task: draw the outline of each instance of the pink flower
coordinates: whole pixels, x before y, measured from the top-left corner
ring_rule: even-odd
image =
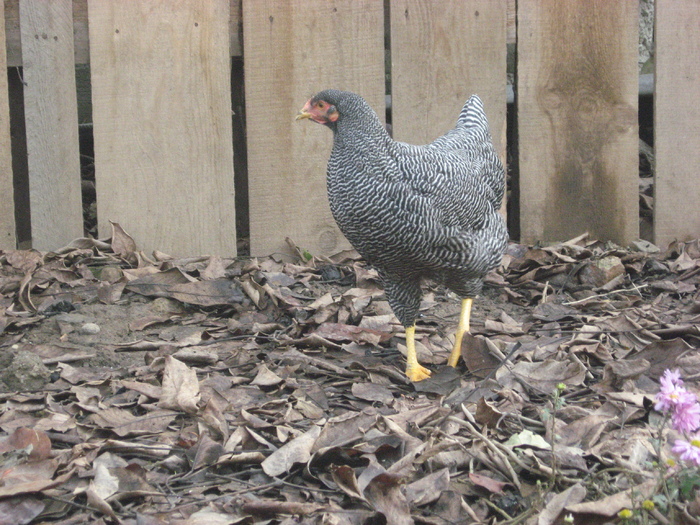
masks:
[[[683,383],[678,370],[666,370],[660,379],[661,387],[659,392],[656,396],[655,410],[662,412],[666,412],[678,405],[693,405],[696,401],[696,396],[688,391],[683,387]]]
[[[672,450],[674,453],[678,455],[681,460],[700,466],[700,436],[695,436],[691,441],[680,440],[676,440]]]
[[[661,384],[663,385],[666,383],[677,384],[675,385],[682,386],[684,381],[681,378],[680,369],[671,370],[667,369],[664,373],[660,379]]]
[[[673,428],[681,432],[687,433],[696,431],[700,425],[700,405],[694,400],[695,396],[690,394],[693,398],[692,403],[680,403],[675,405],[672,415],[671,420]]]

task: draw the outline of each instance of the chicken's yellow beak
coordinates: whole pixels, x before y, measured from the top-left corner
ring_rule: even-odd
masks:
[[[312,118],[312,114],[307,111],[306,112],[304,107],[303,109],[299,111],[295,118],[296,121],[304,119],[308,119]]]
[[[295,119],[296,121],[304,119],[313,119],[311,99],[300,109],[300,110]]]

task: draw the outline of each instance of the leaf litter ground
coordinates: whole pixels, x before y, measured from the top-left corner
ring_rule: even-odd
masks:
[[[662,491],[673,435],[652,408],[659,377],[666,368],[680,368],[689,388],[697,392],[700,303],[700,242],[676,243],[664,253],[641,241],[627,250],[583,237],[545,248],[511,244],[500,269],[488,276],[484,295],[475,302],[471,335],[465,338],[459,369],[445,367],[458,314],[458,299],[427,283],[417,333],[419,360],[434,370],[431,379],[413,385],[404,378],[403,331],[386,302],[376,273],[350,251],[331,258],[292,258],[224,259],[217,257],[174,259],[158,252],[147,258],[116,223],[110,241],[79,239],[55,253],[0,251],[0,374],[2,485],[0,489],[0,523],[90,523],[159,524],[315,523],[334,524],[560,523],[568,515],[577,523],[614,523],[625,507],[641,514],[641,501],[650,498],[658,504],[640,523],[699,522],[695,495],[676,496]]]

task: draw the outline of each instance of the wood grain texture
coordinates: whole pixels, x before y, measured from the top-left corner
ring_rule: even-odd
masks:
[[[626,244],[638,237],[638,144],[637,107],[638,75],[637,70],[638,0],[623,0],[612,2],[605,0],[518,0],[518,98],[517,102],[520,170],[521,241],[525,242],[566,240],[588,230],[594,238]]]
[[[311,0],[303,2],[272,0],[243,0],[246,93],[251,253],[257,255],[288,251],[284,238],[290,237],[301,247],[315,254],[332,254],[349,246],[332,219],[326,196],[325,173],[333,137],[329,130],[308,121],[294,122],[295,114],[315,92],[330,87],[354,91],[364,96],[380,115],[384,115],[384,55],[383,4],[381,0]]]
[[[700,164],[700,3],[696,0],[657,0],[655,10],[656,28],[654,120],[655,158],[654,242],[663,249],[674,240],[685,241],[700,237],[700,176],[697,171]]]
[[[22,66],[22,52],[20,28],[20,0],[4,0],[5,12],[5,24],[7,47],[7,58],[8,66]],[[88,18],[87,13],[87,0],[72,0],[73,39],[74,43],[74,58],[76,64],[84,64],[89,62]]]
[[[27,0],[20,3],[21,36],[24,66],[24,93],[33,248],[41,250],[57,249],[83,234],[82,205],[78,137],[78,125],[74,60],[72,4],[70,0]]]
[[[0,208],[0,250],[15,249],[17,244],[15,224],[13,179],[9,105],[8,79],[6,75],[0,75],[0,194],[2,198],[2,204]],[[0,71],[6,71],[5,33],[4,26],[0,23]],[[4,15],[4,5],[0,4],[0,21]]]
[[[229,44],[229,0],[190,1],[186,0],[154,0],[147,2],[124,2],[120,0],[89,0],[89,16],[98,219],[100,236],[110,235],[110,221],[117,222],[134,237],[139,247],[147,252],[157,249],[176,256],[207,254],[232,255],[236,253]]]
[[[5,10],[5,21],[7,49],[7,62],[9,67],[22,65],[22,54],[20,37],[19,8],[20,0],[4,0]],[[89,38],[87,0],[73,0],[74,48],[75,64],[89,64]],[[241,33],[241,0],[229,0],[231,5],[229,23],[230,33],[230,50],[231,56],[242,56]]]
[[[390,5],[391,23],[391,80],[393,136],[398,140],[416,144],[424,144],[430,142],[453,127],[466,100],[473,94],[478,94],[484,103],[495,146],[505,162],[506,88],[506,36],[507,0],[445,0],[438,3],[419,0],[392,0]]]

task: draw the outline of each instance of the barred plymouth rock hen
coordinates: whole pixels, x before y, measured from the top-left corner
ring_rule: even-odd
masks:
[[[418,363],[415,348],[415,324],[422,296],[421,283],[425,278],[443,284],[462,298],[462,310],[449,365],[456,366],[460,356],[463,333],[468,331],[472,299],[481,292],[484,275],[499,265],[507,243],[507,230],[499,210],[505,190],[504,169],[493,147],[482,103],[478,96],[472,96],[461,111],[455,128],[428,145],[416,146],[392,140],[376,114],[363,98],[353,93],[336,90],[324,90],[311,98],[297,116],[297,120],[307,118],[327,126],[334,132],[334,140],[327,171],[327,189],[332,213],[340,229],[359,253],[380,272],[390,306],[406,330],[407,360],[406,374],[411,381],[419,381],[430,376],[430,372]]]

